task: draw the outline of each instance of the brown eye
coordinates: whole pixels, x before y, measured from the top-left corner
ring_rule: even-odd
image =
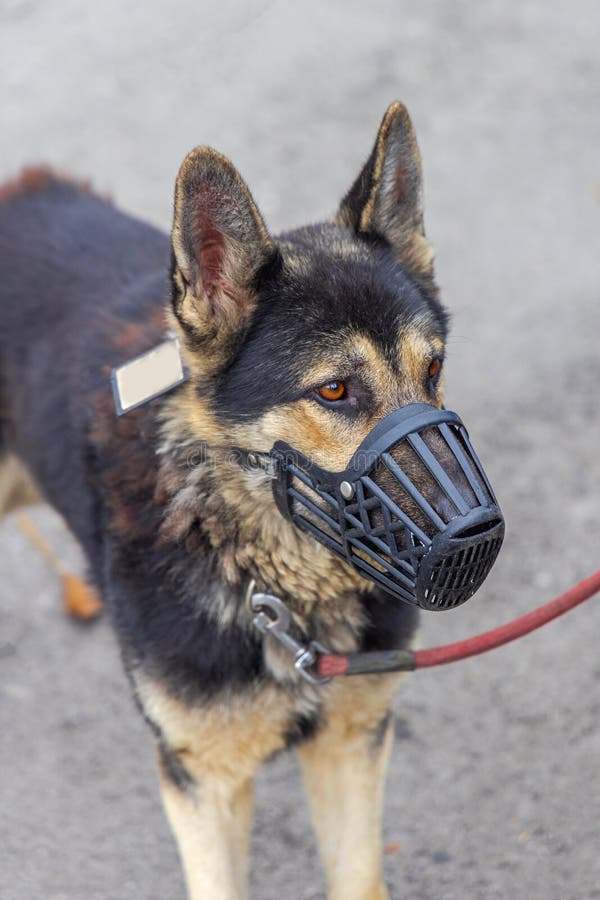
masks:
[[[342,381],[331,381],[322,386],[317,389],[317,392],[322,399],[331,402],[343,399],[346,395],[346,384]]]
[[[435,380],[439,375],[441,371],[442,366],[442,362],[440,358],[435,358],[430,364],[428,370],[428,376],[431,381]]]

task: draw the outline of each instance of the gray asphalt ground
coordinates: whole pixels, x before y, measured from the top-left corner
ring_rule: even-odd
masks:
[[[597,2],[352,2],[145,3],[3,0],[0,4],[0,177],[9,177],[26,162],[44,161],[92,180],[126,209],[168,228],[174,177],[183,155],[197,143],[209,143],[234,158],[274,230],[328,214],[359,170],[388,101],[400,97],[412,111],[423,150],[428,231],[437,249],[439,278],[454,321],[449,351],[447,403],[463,414],[504,506],[509,532],[501,559],[478,597],[455,613],[423,616],[422,645],[458,639],[502,623],[555,595],[600,565],[600,352],[600,7]],[[386,871],[394,900],[589,900],[600,897],[600,599],[595,599],[532,637],[482,658],[410,676],[399,695],[397,736],[386,795]],[[176,852],[159,803],[151,737],[134,710],[107,622],[80,628],[62,616],[58,580],[9,519],[0,527],[0,897],[4,900],[173,900],[184,897]],[[252,900],[316,900],[326,895],[295,760],[284,756],[266,767],[259,778],[252,872]],[[54,513],[39,507],[34,516],[49,541],[76,569],[82,566],[76,549]]]

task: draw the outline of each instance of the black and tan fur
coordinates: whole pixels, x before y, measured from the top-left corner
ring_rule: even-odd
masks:
[[[265,473],[241,469],[226,451],[234,446],[267,451],[280,438],[332,468],[341,468],[373,425],[389,411],[412,400],[441,404],[441,381],[428,376],[431,360],[442,357],[447,324],[434,281],[431,250],[423,231],[420,158],[408,113],[400,103],[388,108],[369,160],[330,221],[272,237],[240,176],[226,158],[207,148],[197,148],[185,159],[176,183],[173,239],[123,214],[85,187],[38,169],[0,190],[0,378],[3,473],[1,495],[15,505],[18,481],[34,485],[63,516],[88,557],[91,577],[113,620],[135,696],[157,739],[163,803],[177,839],[192,900],[238,900],[245,895],[253,774],[272,753],[297,745],[311,802],[331,900],[383,900],[380,835],[382,791],[391,738],[389,711],[398,676],[359,677],[317,688],[298,680],[288,655],[255,634],[244,598],[249,579],[282,597],[307,633],[338,652],[408,645],[416,628],[415,612],[381,592],[278,514]],[[120,418],[116,417],[109,381],[111,369],[161,341],[168,326],[178,334],[191,378],[186,384]],[[315,391],[331,379],[345,380],[348,398],[327,408]]]

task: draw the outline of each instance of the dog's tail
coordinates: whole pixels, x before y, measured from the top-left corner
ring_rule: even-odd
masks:
[[[70,615],[78,619],[87,620],[96,618],[102,612],[102,602],[94,590],[79,576],[70,574],[55,552],[48,544],[28,514],[20,513],[16,518],[17,526],[33,546],[48,563],[61,580],[64,610]],[[25,467],[17,457],[7,449],[0,418],[0,518],[23,506],[44,502],[43,498]]]
[[[63,605],[66,612],[73,617],[83,620],[95,619],[102,612],[102,602],[96,592],[79,576],[69,573],[59,556],[48,543],[31,518],[26,514],[20,513],[15,520],[20,530],[60,578],[63,592]]]
[[[102,603],[96,592],[80,577],[69,572],[56,553],[49,545],[29,515],[21,512],[16,518],[16,523],[19,529],[60,578],[62,588],[64,609],[69,615],[81,620],[95,619],[102,612]],[[24,506],[45,502],[28,472],[18,458],[7,450],[2,431],[2,424],[0,420],[0,517]]]

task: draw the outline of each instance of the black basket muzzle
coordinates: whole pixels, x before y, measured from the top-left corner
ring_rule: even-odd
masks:
[[[504,537],[504,519],[484,471],[470,443],[467,431],[456,413],[418,402],[398,409],[386,416],[366,437],[343,472],[330,472],[283,442],[277,442],[270,454],[276,461],[277,475],[272,485],[279,511],[363,574],[400,599],[430,610],[451,609],[463,603],[481,586],[495,562]]]

